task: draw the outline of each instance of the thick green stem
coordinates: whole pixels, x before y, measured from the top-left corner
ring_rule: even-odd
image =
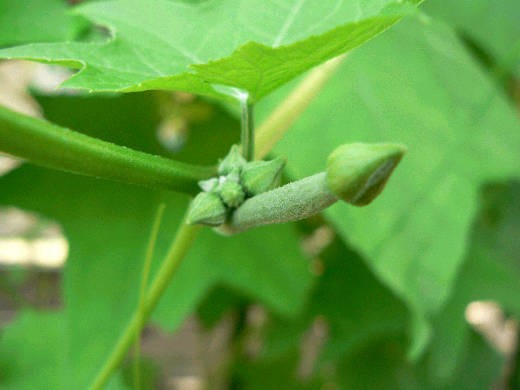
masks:
[[[40,119],[30,117],[13,111],[0,106],[0,151],[25,159],[35,164],[59,170],[111,180],[161,189],[166,189],[191,194],[196,193],[198,189],[197,182],[215,175],[216,169],[212,167],[196,166],[141,152],[107,142],[61,127]]]
[[[146,299],[142,309],[135,312],[127,326],[121,335],[118,341],[100,372],[91,385],[89,389],[102,389],[112,374],[122,362],[140,330],[145,322],[150,316],[163,294],[169,283],[179,266],[181,261],[194,241],[201,226],[188,225],[183,223],[177,233],[164,262],[158,271],[146,295]]]

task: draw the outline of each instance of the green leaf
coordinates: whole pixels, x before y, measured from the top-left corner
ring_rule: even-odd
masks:
[[[340,388],[351,389],[361,388],[366,389],[382,390],[401,389],[408,390],[417,389],[417,390],[426,388],[419,375],[416,373],[412,364],[405,359],[405,343],[400,338],[387,336],[373,342],[351,355],[340,361],[337,368],[338,372],[338,380]]]
[[[233,378],[233,384],[238,388],[248,390],[279,389],[288,390],[317,390],[325,388],[321,380],[308,381],[298,377],[298,367],[299,359],[298,348],[281,355],[273,358],[263,359],[259,361],[255,361],[242,364],[235,368],[236,372]]]
[[[461,0],[457,1],[445,0],[430,0],[425,3],[425,11],[432,16],[442,18],[459,30],[468,37],[483,50],[485,55],[492,57],[496,63],[499,72],[506,71],[516,72],[516,76],[520,76],[520,3],[516,0],[503,0],[499,1],[487,0]]]
[[[415,313],[415,353],[428,339],[426,318],[439,310],[448,298],[464,256],[469,228],[477,207],[478,188],[482,182],[495,178],[516,177],[520,174],[520,125],[516,114],[494,85],[482,72],[450,29],[435,23],[410,19],[350,55],[332,81],[274,150],[288,158],[288,171],[297,178],[323,170],[327,156],[337,145],[348,142],[399,142],[408,146],[408,152],[379,200],[365,208],[353,208],[338,203],[324,213],[344,238],[360,251],[378,277],[406,301]]]
[[[156,207],[162,199],[168,203],[154,261],[154,271],[159,266],[166,248],[172,240],[188,200],[179,196],[62,173],[25,165],[0,179],[0,203],[31,210],[61,223],[70,246],[70,252],[64,272],[63,289],[65,307],[62,317],[64,331],[62,338],[65,348],[66,369],[59,376],[67,388],[85,388],[101,365],[137,304],[137,296],[147,240]],[[220,237],[209,230],[203,233],[163,298],[153,320],[170,329],[175,328],[215,284],[231,285],[255,299],[265,302],[280,313],[287,315],[296,312],[302,303],[311,279],[307,263],[299,251],[298,238],[290,226],[282,226],[276,230],[252,232],[237,239]],[[148,151],[158,148],[154,130],[159,126],[154,95],[135,94],[117,98],[61,98],[42,100],[46,114],[58,123],[85,130],[89,134]],[[226,151],[238,132],[230,130],[210,128]],[[216,110],[205,122],[229,125],[229,121],[217,119],[224,113]],[[207,136],[206,131],[192,129],[192,142],[200,143],[199,135]],[[53,362],[49,360],[38,369],[44,370]],[[2,360],[8,359],[0,347]],[[31,348],[25,344],[20,344],[19,348]],[[212,161],[218,160],[214,150]],[[199,153],[208,153],[202,147]],[[232,121],[235,131],[239,127]]]
[[[517,239],[520,233],[520,182],[514,182],[507,184],[495,184],[486,186],[482,196],[482,206],[476,221],[468,254],[457,278],[453,295],[435,321],[435,330],[430,359],[432,373],[440,382],[450,377],[460,364],[470,339],[471,329],[464,319],[464,315],[467,305],[473,301],[482,300],[498,302],[506,313],[520,319],[520,245]]]
[[[2,377],[0,381],[2,388],[9,389],[32,388],[63,388],[63,371],[66,365],[66,342],[63,337],[65,330],[64,317],[62,313],[40,313],[29,311],[23,311],[17,314],[17,318],[2,331],[0,362],[2,369]]]
[[[304,335],[317,319],[327,330],[326,344],[320,350],[316,374],[328,365],[355,353],[366,345],[388,334],[404,333],[409,315],[406,305],[375,277],[360,256],[346,246],[341,239],[337,238],[315,259],[314,268],[318,274],[313,288],[304,309],[297,318],[284,319],[274,315],[266,333],[265,347],[262,354],[263,359],[277,359],[281,356],[300,346]]]
[[[70,7],[64,0],[31,0],[30,5],[26,2],[15,0],[0,0],[0,46],[18,45],[26,43],[62,41],[74,39],[86,24],[85,20],[81,17],[70,13]]]
[[[406,357],[406,341],[397,335],[384,337],[365,346],[355,353],[340,360],[337,369],[340,388],[352,389],[361,388],[369,390],[392,389],[418,390],[429,389],[441,390],[472,389],[490,389],[499,376],[503,361],[500,356],[487,345],[480,335],[472,332],[468,340],[467,348],[458,368],[452,375],[447,382],[440,382],[436,379],[429,377],[425,364],[413,364]]]
[[[258,100],[282,84],[326,60],[353,49],[395,23],[405,14],[412,12],[418,0],[362,0],[308,2],[293,0],[261,3],[251,0],[223,0],[193,4],[156,0],[150,3],[134,0],[125,1],[93,2],[80,7],[76,11],[95,23],[108,27],[113,33],[113,38],[105,43],[88,43],[70,42],[28,45],[0,51],[0,58],[23,58],[55,63],[82,70],[62,85],[68,87],[102,91],[139,91],[151,89],[179,90],[212,96],[221,96],[230,92],[229,87],[245,90],[252,101]]]
[[[392,293],[389,289],[376,279],[359,255],[344,245],[338,238],[320,257],[323,261],[323,274],[318,280],[309,304],[311,318],[319,316],[325,319],[329,328],[329,341],[325,347],[323,356],[324,360],[335,359],[350,353],[370,341],[382,335],[403,331],[407,325],[409,313],[404,303]]]

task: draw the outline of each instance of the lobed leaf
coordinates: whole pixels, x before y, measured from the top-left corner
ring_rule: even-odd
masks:
[[[231,93],[233,88],[246,91],[252,101],[258,100],[279,86],[316,65],[350,50],[381,32],[412,11],[419,0],[356,0],[308,2],[297,0],[265,1],[261,3],[251,0],[219,0],[190,4],[161,0],[146,2],[131,0],[123,1],[91,2],[78,8],[77,12],[92,21],[110,29],[112,38],[105,42],[66,42],[46,44],[34,44],[0,50],[0,58],[22,58],[60,64],[82,70],[62,85],[73,88],[82,88],[94,91],[140,91],[152,89],[179,90],[216,97]]]

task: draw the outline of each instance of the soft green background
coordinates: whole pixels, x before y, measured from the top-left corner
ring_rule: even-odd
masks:
[[[481,0],[472,6],[441,0],[431,0],[416,14],[349,54],[333,79],[273,151],[288,158],[287,175],[296,179],[324,169],[327,155],[341,143],[393,141],[405,143],[410,149],[380,198],[366,209],[337,205],[323,213],[326,223],[336,231],[335,239],[320,257],[323,273],[311,273],[313,263],[300,249],[301,237],[318,222],[261,228],[233,238],[223,238],[208,230],[201,234],[155,313],[152,321],[171,331],[199,306],[199,314],[209,325],[238,303],[260,302],[267,307],[269,320],[264,348],[258,361],[239,360],[232,377],[245,388],[315,388],[334,381],[342,388],[477,388],[488,388],[500,371],[503,360],[464,322],[465,305],[476,299],[489,299],[499,302],[511,316],[520,317],[520,247],[520,193],[518,181],[520,174],[520,123],[512,101],[495,81],[495,68],[486,67],[460,37],[465,36],[483,47],[509,78],[516,70],[503,39],[517,41],[516,25],[507,21],[520,10],[515,2],[503,2],[500,13],[481,11],[498,7],[496,2]],[[287,93],[291,85],[268,95],[272,90],[320,62],[361,43],[413,10],[391,1],[349,1],[314,4],[292,1],[258,3],[222,1],[194,6],[163,1],[144,6],[142,2],[98,2],[86,5],[77,12],[117,29],[116,39],[106,44],[81,42],[31,45],[0,51],[0,55],[46,59],[78,67],[78,59],[86,61],[87,69],[65,84],[90,89],[182,89],[216,96],[206,81],[250,89],[254,98],[266,97],[256,106],[259,122]],[[157,267],[188,202],[188,198],[25,166],[0,179],[0,204],[20,207],[61,222],[71,247],[63,281],[64,311],[52,313],[24,309],[2,334],[0,352],[1,388],[84,388],[94,376],[136,304],[139,279],[149,230],[158,201],[168,204],[154,263]],[[168,155],[157,142],[154,133],[160,119],[157,94],[143,93],[120,96],[38,97],[48,119],[94,136],[144,151]],[[238,138],[238,121],[216,105],[198,101],[210,114],[191,126],[188,144],[173,158],[211,164]],[[49,36],[42,35],[37,27],[51,16],[12,7],[29,25],[27,38],[15,41],[0,22],[0,43],[5,46],[34,41],[63,41],[76,37],[76,18],[55,1],[39,1],[67,22]],[[319,356],[314,376],[305,385],[295,379],[302,337],[316,318],[327,323],[330,335]],[[184,21],[214,27],[208,35],[203,27],[186,32]],[[110,385],[119,389],[128,386],[118,374]],[[192,54],[202,57],[204,65],[190,68]],[[180,25],[169,23],[175,10]],[[227,23],[232,17],[240,27]],[[12,4],[0,0],[0,8]]]

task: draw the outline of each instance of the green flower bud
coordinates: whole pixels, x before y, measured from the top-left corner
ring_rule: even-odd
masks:
[[[218,167],[218,171],[219,175],[226,175],[230,173],[235,169],[239,169],[246,164],[246,161],[240,152],[237,145],[233,145],[230,150],[226,157],[222,160],[220,162]]]
[[[193,200],[190,206],[187,218],[187,224],[202,224],[212,226],[219,226],[225,222],[227,215],[227,211],[225,206],[219,196],[215,193],[205,192],[200,192]]]
[[[255,161],[247,163],[242,169],[241,178],[242,185],[249,196],[253,196],[267,191],[274,188],[278,185],[281,175],[281,173],[285,165],[286,160],[280,157],[270,161]]]
[[[331,191],[339,197],[347,202],[357,206],[363,206],[369,204],[383,189],[388,179],[406,151],[404,145],[387,143],[375,144],[354,143],[341,146],[329,155],[327,166],[327,183]]]
[[[236,180],[230,179],[226,179],[220,186],[218,192],[222,200],[228,207],[235,208],[242,204],[245,198],[245,194],[243,190],[241,185]]]
[[[203,191],[207,192],[211,192],[217,189],[217,188],[219,184],[219,179],[217,178],[211,178],[206,180],[200,181],[198,182],[199,186]]]

